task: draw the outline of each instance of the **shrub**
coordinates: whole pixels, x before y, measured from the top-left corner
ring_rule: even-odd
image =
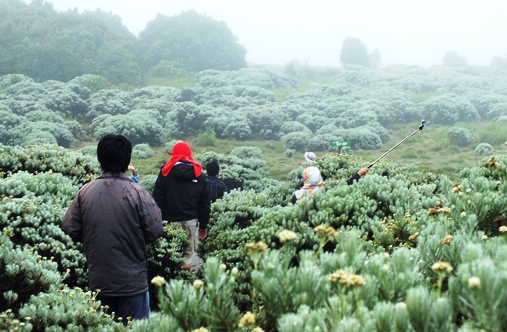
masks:
[[[151,146],[157,146],[161,144],[163,137],[163,128],[157,121],[150,116],[147,116],[137,113],[122,115],[111,116],[113,115],[102,115],[95,118],[92,122],[90,129],[96,139],[99,139],[105,135],[110,133],[121,134],[127,137],[134,145],[139,144],[148,144]]]
[[[105,77],[98,75],[87,74],[76,77],[68,82],[69,83],[76,84],[80,86],[88,89],[91,94],[93,94],[101,90],[106,89],[111,89],[111,83]]]
[[[457,127],[452,127],[444,134],[448,137],[449,143],[464,147],[470,145],[474,140],[473,136],[472,135],[468,129]]]
[[[152,157],[156,154],[155,153],[150,147],[148,144],[138,144],[133,147],[132,156],[132,158],[143,159],[147,159]]]
[[[90,101],[90,105],[86,114],[86,119],[90,121],[99,116],[100,115],[119,115],[126,114],[132,110],[133,104],[133,97],[131,93],[116,89],[108,89],[106,90],[101,90],[91,96]]]
[[[488,155],[492,153],[493,149],[493,147],[488,143],[480,143],[479,146],[478,144],[474,150],[474,152],[480,155]]]
[[[286,151],[285,149],[284,155],[287,157],[291,158],[298,152],[295,150],[291,149],[287,149]]]

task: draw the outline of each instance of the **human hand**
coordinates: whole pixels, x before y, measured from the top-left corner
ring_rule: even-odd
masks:
[[[199,236],[200,240],[202,240],[206,239],[208,234],[208,230],[206,229],[198,229],[198,238]]]
[[[132,171],[132,175],[137,176],[137,170],[133,165],[129,165],[128,168],[128,170]]]
[[[368,167],[365,167],[361,168],[358,172],[358,173],[360,176],[364,176],[369,170],[369,168]]]

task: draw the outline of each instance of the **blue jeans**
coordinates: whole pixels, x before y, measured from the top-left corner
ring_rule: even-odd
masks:
[[[100,300],[102,306],[109,306],[109,308],[105,311],[109,314],[115,313],[115,320],[122,316],[122,323],[126,325],[127,323],[127,317],[131,317],[132,320],[137,319],[141,319],[148,318],[150,314],[149,297],[149,292],[138,295],[132,296],[101,296],[97,297],[97,300]]]

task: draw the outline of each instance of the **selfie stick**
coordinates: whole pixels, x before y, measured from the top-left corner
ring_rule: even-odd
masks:
[[[421,122],[421,126],[416,130],[399,142],[390,149],[383,154],[372,163],[367,167],[370,168],[373,166],[388,154],[405,141],[412,136],[423,129],[425,124],[425,120],[422,120]]]

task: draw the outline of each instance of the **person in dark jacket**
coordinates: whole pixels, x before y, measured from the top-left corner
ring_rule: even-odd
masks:
[[[174,145],[173,150],[167,153],[172,155],[171,159],[162,167],[154,186],[153,196],[162,213],[162,219],[171,222],[178,222],[181,227],[185,230],[189,238],[189,243],[184,254],[184,260],[183,269],[190,269],[192,256],[193,256],[198,244],[198,237],[203,241],[207,236],[207,227],[210,215],[210,199],[205,176],[202,173],[202,166],[192,158],[192,152],[190,146],[185,142],[179,142]]]
[[[207,178],[206,178],[208,190],[210,194],[210,200],[213,204],[217,199],[224,197],[223,196],[228,193],[228,189],[226,185],[222,180],[218,179],[219,170],[220,170],[219,164],[215,160],[206,165]]]
[[[83,250],[87,260],[89,284],[89,290],[98,292],[97,299],[101,301],[101,306],[108,306],[108,313],[115,312],[115,317],[121,317],[126,324],[128,316],[135,320],[149,317],[148,277],[146,245],[164,234],[161,212],[150,194],[125,174],[131,160],[132,144],[127,138],[121,135],[106,135],[98,143],[97,156],[103,172],[97,179],[83,186],[72,201],[63,218],[62,229],[75,240],[83,243]]]

